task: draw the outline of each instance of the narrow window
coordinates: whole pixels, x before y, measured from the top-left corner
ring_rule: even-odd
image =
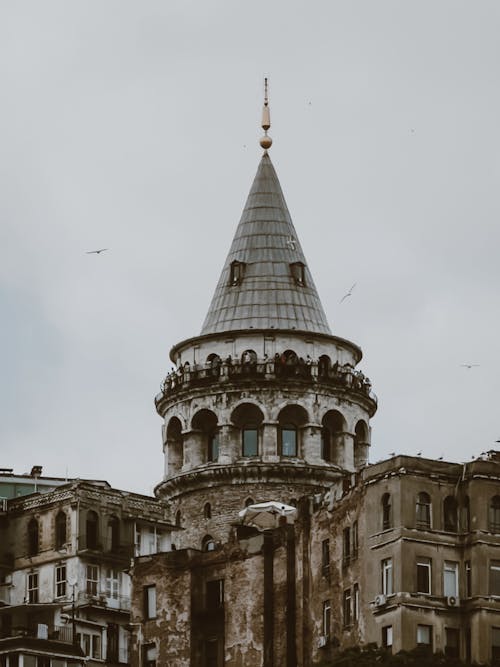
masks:
[[[357,621],[359,618],[359,610],[360,612],[359,603],[359,586],[356,582],[353,587],[353,601],[352,610],[353,621]]]
[[[463,504],[461,508],[461,515],[460,530],[463,532],[469,532],[470,528],[470,500],[468,496],[465,496],[463,500]]]
[[[67,540],[67,521],[66,514],[61,511],[57,513],[55,525],[56,531],[56,549],[60,550],[63,548]]]
[[[460,634],[459,629],[455,628],[445,628],[445,654],[447,657],[458,658],[460,657]]]
[[[91,635],[91,657],[94,659],[101,660],[101,637],[98,635]]]
[[[156,667],[157,661],[156,663],[157,657],[157,649],[155,644],[149,643],[142,646],[142,658],[143,658],[142,662],[145,667]]]
[[[38,575],[38,571],[27,575],[27,583],[28,603],[33,604],[37,604],[39,600]]]
[[[37,554],[39,550],[39,529],[38,522],[34,517],[28,522],[28,555],[32,556]]]
[[[382,590],[382,593],[387,596],[393,594],[393,577],[392,558],[388,558],[381,561]]]
[[[490,575],[489,590],[489,594],[493,596],[500,596],[500,561],[490,561]]]
[[[491,654],[492,664],[497,665],[500,661],[500,627],[491,627]]]
[[[208,461],[217,461],[219,454],[219,442],[218,433],[215,432],[208,435],[208,452],[207,457]]]
[[[56,566],[55,570],[56,580],[56,597],[64,597],[66,594],[66,588],[67,584],[66,577],[66,564],[63,564]]]
[[[358,556],[358,522],[354,520],[352,528],[352,558],[353,560],[357,558]]]
[[[86,565],[86,594],[93,597],[98,595],[98,583],[99,579],[98,572],[98,566],[94,565]]]
[[[322,576],[328,578],[330,575],[330,546],[329,539],[322,540]]]
[[[443,589],[444,596],[449,597],[458,597],[458,562],[448,561],[444,561],[443,584],[444,591]]]
[[[258,455],[258,426],[255,424],[245,424],[242,430],[242,441],[243,457],[252,457]]]
[[[345,566],[349,564],[351,557],[351,531],[349,527],[345,527],[343,531],[343,565]]]
[[[500,533],[500,496],[497,495],[492,498],[490,505],[489,512],[489,530],[494,533]]]
[[[87,539],[86,547],[89,549],[96,550],[98,547],[98,518],[97,514],[93,511],[89,511],[87,514],[86,523],[86,541]]]
[[[297,427],[293,424],[289,423],[284,425],[280,428],[281,446],[281,455],[289,457],[297,457]]]
[[[157,613],[156,608],[157,608],[156,597],[156,586],[154,585],[143,586],[143,610],[144,618],[147,620],[156,618]]]
[[[204,518],[207,519],[211,518],[211,507],[210,503],[206,502],[204,506]]]
[[[182,517],[181,512],[179,509],[176,513],[175,518],[175,524],[177,527],[181,527],[182,521]]]
[[[202,540],[202,551],[208,552],[210,551],[214,551],[216,545],[214,540],[212,536],[208,535],[206,535]]]
[[[322,633],[326,640],[329,640],[331,631],[330,629],[331,625],[331,605],[330,600],[324,600],[323,603],[322,626]]]
[[[382,497],[382,529],[386,530],[392,527],[392,518],[391,497],[389,493],[385,493]]]
[[[218,609],[222,607],[224,603],[224,579],[220,579],[216,580],[206,581],[206,610],[214,610]]]
[[[430,497],[427,493],[423,492],[418,495],[417,499],[416,508],[416,527],[419,529],[429,529],[431,526],[431,502]]]
[[[115,554],[119,550],[120,542],[120,525],[118,517],[112,517],[108,522],[107,531],[107,549]]]
[[[230,266],[230,285],[235,286],[241,284],[244,274],[245,266],[245,262],[233,261]]]
[[[465,576],[465,597],[470,598],[472,595],[472,589],[471,566],[471,562],[466,560],[464,564]]]
[[[350,626],[352,621],[351,614],[351,608],[352,610],[351,604],[352,600],[351,595],[351,589],[346,589],[343,594],[343,623],[344,627]]]
[[[117,570],[111,569],[107,569],[106,578],[106,597],[109,599],[119,599],[119,578],[120,574]]]
[[[444,519],[444,530],[448,532],[457,532],[458,528],[458,505],[456,500],[453,496],[449,496],[445,498],[443,505]]]
[[[329,430],[327,427],[323,427],[321,431],[321,455],[324,461],[329,462],[332,460],[331,453],[331,435]]]
[[[417,625],[417,645],[432,648],[432,626],[426,625]]]
[[[418,558],[417,561],[417,590],[416,592],[429,595],[431,592],[431,560],[428,558]]]
[[[301,262],[290,263],[291,274],[296,284],[301,286],[305,286],[305,265]]]
[[[393,639],[393,630],[392,626],[383,626],[382,629],[382,646],[386,649],[392,651]]]

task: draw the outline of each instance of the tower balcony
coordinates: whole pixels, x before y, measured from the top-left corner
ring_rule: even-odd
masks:
[[[341,365],[337,363],[331,366],[315,361],[294,357],[286,357],[277,355],[273,360],[252,358],[244,360],[234,360],[229,357],[223,361],[218,358],[205,364],[184,365],[168,374],[161,386],[161,391],[155,398],[156,410],[161,414],[164,403],[174,397],[194,388],[199,388],[233,384],[242,385],[256,383],[297,383],[305,386],[326,385],[331,388],[357,395],[369,404],[371,414],[375,413],[377,406],[377,397],[371,389],[371,381],[360,371],[355,369],[349,364]]]

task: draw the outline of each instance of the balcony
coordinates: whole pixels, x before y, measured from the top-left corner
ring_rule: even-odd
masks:
[[[257,380],[267,382],[272,382],[285,379],[306,384],[321,383],[337,388],[357,393],[362,396],[377,404],[377,397],[371,390],[371,384],[368,378],[360,371],[354,369],[349,365],[341,366],[336,364],[330,368],[322,367],[315,361],[306,362],[302,359],[289,359],[283,363],[281,358],[273,360],[251,361],[244,362],[228,359],[223,362],[206,365],[196,364],[192,366],[181,367],[167,375],[155,400],[157,406],[166,398],[193,387],[201,387],[213,384],[226,382],[239,383],[246,383]]]
[[[102,558],[109,561],[118,561],[128,564],[133,556],[134,548],[132,543],[122,544],[117,545],[112,543],[111,540],[101,539],[90,539],[85,535],[80,535],[78,539],[78,552],[84,551],[97,554]]]
[[[110,609],[120,611],[128,612],[130,609],[131,601],[129,596],[119,595],[112,597],[107,597],[105,593],[100,593],[93,595],[83,591],[80,591],[77,596],[76,603],[79,606],[87,606]]]

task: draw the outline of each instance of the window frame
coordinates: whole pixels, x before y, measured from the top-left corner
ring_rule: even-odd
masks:
[[[248,424],[244,424],[241,429],[242,445],[242,456],[245,458],[251,458],[259,456],[259,425],[254,422],[249,422]],[[255,441],[250,449],[246,440],[246,434],[254,434]]]
[[[331,603],[330,599],[328,599],[323,601],[322,610],[322,632],[324,637],[329,641],[331,634]]]
[[[445,560],[443,564],[443,595],[446,597],[459,597],[459,561],[453,561]],[[453,573],[453,592],[451,592],[447,582],[449,578],[446,573]]]
[[[416,593],[423,595],[432,595],[432,559],[427,557],[421,557],[417,556],[416,565]],[[423,590],[426,586],[421,586],[422,580],[423,576],[427,581],[427,590]]]
[[[381,560],[381,591],[384,596],[389,596],[394,594],[394,582],[393,561],[392,556]]]
[[[143,616],[146,621],[156,619],[157,617],[157,593],[155,584],[148,584],[143,587]]]
[[[383,494],[381,501],[382,507],[382,530],[388,530],[392,528],[392,513],[391,494],[387,492]]]
[[[495,560],[491,559],[489,563],[489,595],[492,597],[500,597],[500,560]],[[494,588],[499,592],[494,592]],[[493,575],[494,572],[498,574]]]
[[[424,530],[430,530],[432,527],[432,500],[430,496],[427,492],[420,492],[417,497],[415,512],[415,524],[417,529]],[[423,500],[423,496],[427,496],[428,500]]]
[[[342,606],[343,616],[343,627],[346,628],[350,627],[352,624],[352,598],[351,587],[343,590],[343,602]]]
[[[279,428],[279,432],[280,456],[288,458],[297,458],[298,454],[299,444],[299,430],[297,425],[290,422],[282,424]],[[289,453],[285,451],[285,447],[284,436],[285,433],[293,434],[293,453]],[[286,450],[290,446],[286,443]]]
[[[66,563],[60,563],[55,566],[55,586],[56,598],[62,598],[66,596],[67,592],[67,568]]]
[[[95,597],[99,594],[99,565],[87,564],[86,567],[86,593],[88,596]],[[95,578],[91,578],[90,574],[91,575],[95,575]]]
[[[38,570],[31,572],[27,573],[27,578],[26,582],[27,590],[27,598],[29,604],[38,604],[39,600],[39,571]]]
[[[426,624],[417,624],[416,640],[417,646],[426,647],[430,648],[432,651],[433,643],[433,626]],[[429,640],[428,642],[424,641],[419,641],[419,633],[421,636],[423,632],[428,632],[428,636]]]

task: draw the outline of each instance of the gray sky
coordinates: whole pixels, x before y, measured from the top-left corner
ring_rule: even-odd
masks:
[[[359,344],[365,353],[360,367],[372,380],[380,408],[373,421],[372,462],[393,451],[462,461],[493,447],[499,438],[500,353],[499,348],[500,14],[499,2],[446,0],[202,1],[83,1],[3,2],[0,8],[0,151],[1,464],[22,473],[39,463],[47,474],[105,478],[117,487],[149,493],[162,476],[161,423],[152,401],[169,366],[169,347],[199,332],[260,158],[259,138],[263,74],[270,76],[272,159],[333,332]],[[355,281],[353,296],[339,305],[340,298]],[[111,250],[98,256],[84,253],[103,246]],[[462,362],[481,364],[469,370]]]

